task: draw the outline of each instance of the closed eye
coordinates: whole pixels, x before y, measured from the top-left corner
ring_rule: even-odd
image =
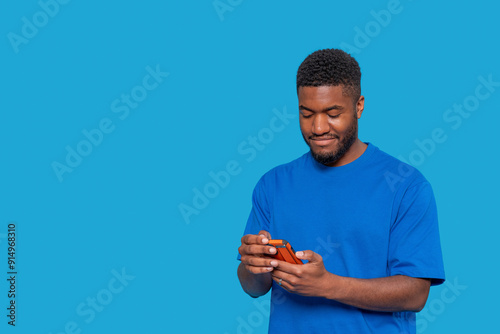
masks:
[[[332,115],[328,114],[329,118],[337,118],[341,115],[340,114]]]

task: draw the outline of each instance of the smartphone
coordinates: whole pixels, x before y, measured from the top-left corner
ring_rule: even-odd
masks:
[[[278,260],[285,261],[289,263],[296,264],[304,264],[301,260],[296,257],[295,252],[291,246],[286,240],[278,239],[270,239],[268,245],[276,248],[277,253],[273,255],[268,255],[275,258]]]

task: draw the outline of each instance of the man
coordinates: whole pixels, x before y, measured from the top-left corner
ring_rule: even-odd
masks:
[[[444,275],[434,196],[429,183],[417,170],[384,153],[372,144],[358,140],[358,121],[364,109],[364,98],[361,94],[360,84],[361,74],[357,61],[341,50],[329,49],[314,52],[305,59],[298,69],[297,84],[301,133],[310,151],[293,161],[270,170],[260,179],[253,192],[252,208],[239,250],[238,276],[243,289],[252,297],[262,296],[272,288],[269,333],[415,333],[415,314],[425,306],[430,286],[443,283]],[[292,264],[274,259],[276,248],[266,245],[272,237],[286,240],[297,250],[296,254],[305,264]]]

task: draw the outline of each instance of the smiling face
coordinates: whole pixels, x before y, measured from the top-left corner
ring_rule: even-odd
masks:
[[[313,157],[319,162],[328,166],[342,166],[355,160],[364,152],[366,145],[359,140],[357,136],[358,127],[357,122],[363,112],[364,104],[364,99],[362,95],[355,103],[352,98],[344,93],[342,85],[336,86],[309,86],[299,87],[298,92],[301,131],[306,144],[310,147]]]

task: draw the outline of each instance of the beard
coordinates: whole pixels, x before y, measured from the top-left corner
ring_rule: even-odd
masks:
[[[315,152],[314,150],[304,136],[303,137],[306,143],[309,147],[312,155],[315,160],[320,163],[327,166],[332,164],[336,162],[347,152],[357,139],[357,119],[355,116],[355,119],[351,126],[348,129],[343,139],[339,142],[339,146],[336,150],[328,152]],[[327,137],[340,139],[336,134],[331,136],[325,136]]]

